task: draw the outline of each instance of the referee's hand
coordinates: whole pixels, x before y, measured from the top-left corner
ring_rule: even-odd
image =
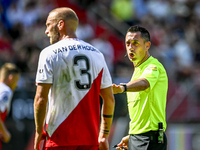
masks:
[[[118,85],[114,84],[112,85],[113,93],[113,94],[122,93],[123,93],[125,89],[124,88],[122,85]]]
[[[128,146],[129,140],[129,135],[127,136],[122,138],[121,142],[116,146],[119,146],[115,148],[117,149],[124,150],[124,149],[128,150],[128,148],[129,144]]]

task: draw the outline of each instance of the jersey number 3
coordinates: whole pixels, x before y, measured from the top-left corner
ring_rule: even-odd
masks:
[[[86,74],[87,78],[87,83],[81,83],[81,80],[75,80],[75,84],[78,89],[89,89],[91,86],[91,74],[88,72],[90,68],[90,65],[89,60],[86,56],[82,55],[80,56],[75,56],[74,59],[74,65],[78,65],[79,65],[80,68],[80,77],[82,80],[84,76],[85,77]],[[80,67],[80,66],[78,63],[78,62],[85,63],[85,66],[87,67]]]

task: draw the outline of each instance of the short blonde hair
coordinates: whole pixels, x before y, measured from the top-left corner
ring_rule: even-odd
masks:
[[[15,64],[11,63],[6,63],[1,67],[0,72],[0,79],[1,81],[7,79],[10,74],[20,74],[20,70]]]
[[[73,31],[74,32],[75,32],[78,26],[79,20],[77,15],[71,8],[65,7],[60,7],[62,8],[57,8],[53,10],[48,14],[51,15],[49,14],[54,13],[54,19],[58,21],[61,20],[62,20],[66,23],[68,21],[72,21],[66,25],[66,28]]]
[[[61,8],[57,8],[51,11],[49,14],[52,13],[57,13],[55,17],[57,18],[54,18],[59,20],[62,19],[65,21],[70,20],[70,19],[74,20],[78,22],[79,20],[76,13],[75,12],[75,11],[70,8],[66,7],[59,7]]]

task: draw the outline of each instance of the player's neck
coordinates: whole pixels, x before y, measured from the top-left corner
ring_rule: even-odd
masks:
[[[71,33],[66,35],[61,36],[61,41],[62,39],[73,38],[77,38],[77,37],[75,33]]]

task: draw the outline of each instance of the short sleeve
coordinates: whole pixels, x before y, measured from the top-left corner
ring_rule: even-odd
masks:
[[[157,65],[151,64],[150,65],[146,67],[141,76],[141,78],[144,78],[149,82],[151,90],[153,88],[157,81],[159,76],[159,71]]]
[[[0,110],[1,112],[5,112],[6,108],[7,108],[7,104],[8,104],[11,97],[9,93],[10,92],[6,92],[6,91],[0,94]]]
[[[101,84],[101,89],[108,88],[106,87],[112,86],[112,81],[110,73],[106,64],[105,62],[104,65],[103,72]]]
[[[38,67],[36,77],[36,84],[39,83],[52,83],[53,81],[53,63],[52,58],[43,51],[40,54],[38,63]]]

